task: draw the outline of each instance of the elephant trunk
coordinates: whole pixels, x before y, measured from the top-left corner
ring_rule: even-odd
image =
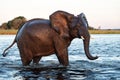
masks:
[[[89,33],[86,37],[85,36],[83,41],[84,43],[84,50],[86,55],[88,59],[93,60],[97,59],[98,57],[97,56],[95,57],[92,56],[89,51],[89,44],[90,40],[90,36]]]
[[[89,51],[89,47],[90,39],[90,35],[87,29],[89,25],[88,26],[88,22],[84,13],[82,13],[79,15],[78,16],[83,25],[84,31],[83,29],[84,33],[80,33],[83,31],[79,31],[79,34],[83,40],[84,44],[84,49],[85,53],[88,58],[88,59],[93,60],[97,59],[98,57],[97,56],[95,57],[92,56]]]

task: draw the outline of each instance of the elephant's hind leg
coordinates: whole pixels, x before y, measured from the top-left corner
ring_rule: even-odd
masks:
[[[23,48],[25,49],[18,49],[20,50],[20,54],[23,66],[31,65],[30,64],[31,62],[33,57],[32,54],[32,53],[29,49]]]
[[[30,65],[30,64],[32,60],[22,60],[22,62],[23,66],[27,66]]]
[[[33,60],[33,64],[38,64],[41,58],[41,56],[36,56],[38,57],[34,57]]]
[[[25,58],[21,58],[23,66],[27,66],[30,65],[30,64],[32,60],[32,58],[23,57]]]

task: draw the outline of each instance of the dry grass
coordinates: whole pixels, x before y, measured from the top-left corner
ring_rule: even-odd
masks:
[[[90,30],[88,31],[92,34],[120,34],[120,30]]]
[[[17,33],[17,30],[4,30],[0,29],[0,34],[3,35],[12,35]]]
[[[120,30],[90,30],[88,31],[92,34],[120,34]],[[0,35],[13,35],[17,33],[17,30],[4,30],[0,29]]]

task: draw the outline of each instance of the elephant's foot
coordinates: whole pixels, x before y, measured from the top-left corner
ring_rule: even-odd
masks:
[[[23,61],[22,59],[22,62],[23,66],[29,66],[32,60],[27,61]]]
[[[69,64],[68,58],[68,54],[66,54],[58,56],[58,59],[61,65],[62,64],[64,66],[68,66]]]
[[[62,64],[60,64],[59,63],[58,68],[68,68],[70,66],[66,66]]]
[[[33,69],[34,68],[40,67],[39,66],[38,62],[37,64],[35,63],[34,63],[31,65]]]

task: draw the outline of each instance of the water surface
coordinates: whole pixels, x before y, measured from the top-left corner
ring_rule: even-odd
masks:
[[[0,68],[0,80],[120,80],[120,34],[93,34],[95,35],[91,35],[90,51],[93,56],[99,56],[99,59],[92,61],[87,59],[87,58],[84,53],[83,47],[83,43],[81,39],[74,39],[68,49],[69,51],[69,59],[70,63],[69,67],[65,68],[64,67],[60,67],[59,64],[57,57],[54,55],[49,56],[47,57],[43,57],[41,61],[38,63],[40,63],[38,67],[34,66],[23,67],[21,62],[21,58],[20,58],[18,49],[16,44],[10,49],[8,50],[9,54],[5,57],[1,57],[3,56],[1,55],[4,49],[10,45],[14,39],[15,35],[0,35]]]

